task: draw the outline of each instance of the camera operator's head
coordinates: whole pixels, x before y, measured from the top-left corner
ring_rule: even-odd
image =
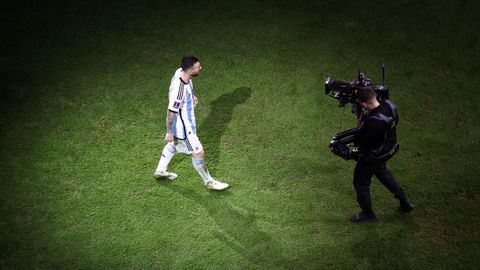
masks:
[[[368,86],[364,87],[360,87],[357,91],[357,101],[365,110],[370,111],[376,108],[380,105],[376,98],[376,94],[372,87],[371,86]]]

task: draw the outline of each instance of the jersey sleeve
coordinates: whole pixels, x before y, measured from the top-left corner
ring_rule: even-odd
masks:
[[[179,80],[175,80],[170,86],[169,93],[169,101],[168,110],[178,113],[183,101],[184,94],[185,88],[184,84]]]

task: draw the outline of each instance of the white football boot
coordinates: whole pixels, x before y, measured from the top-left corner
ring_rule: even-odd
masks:
[[[178,176],[177,174],[166,171],[155,171],[154,173],[154,177],[157,179],[165,178],[169,180],[175,180]]]
[[[227,189],[229,186],[229,184],[225,183],[223,183],[212,178],[205,183],[205,184],[208,189],[216,190],[221,191]]]

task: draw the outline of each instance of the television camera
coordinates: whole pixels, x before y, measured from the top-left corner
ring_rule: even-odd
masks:
[[[352,81],[334,80],[328,77],[325,82],[325,94],[339,100],[339,107],[345,107],[348,103],[352,104],[352,111],[357,117],[357,119],[361,118],[365,113],[357,99],[357,90],[363,87],[371,86],[377,94],[377,101],[386,100],[390,99],[390,88],[384,83],[385,79],[385,67],[382,63],[382,82],[374,87],[372,85],[370,78],[366,76],[366,74],[359,71],[356,79]],[[358,131],[357,127],[337,133],[330,142],[330,148],[332,152],[346,160],[352,159],[357,160],[361,159],[366,160],[370,157],[364,153],[353,143],[355,135]],[[383,155],[375,158],[383,158],[389,155],[391,156],[398,151],[399,146],[396,143],[395,147]]]

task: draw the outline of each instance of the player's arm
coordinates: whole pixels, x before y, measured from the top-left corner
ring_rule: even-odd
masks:
[[[174,83],[173,85],[172,83],[169,93],[169,104],[167,113],[166,126],[167,132],[164,140],[169,141],[169,142],[173,140],[173,123],[179,111],[179,109],[183,101],[184,89],[183,85]]]
[[[193,104],[195,108],[196,107],[198,103],[198,99],[195,93],[194,89],[192,89],[193,100]]]
[[[170,110],[167,111],[166,127],[167,131],[165,137],[165,141],[170,142],[174,141],[173,140],[173,122],[178,113]]]
[[[173,122],[178,113],[178,112],[173,111],[169,110],[168,109],[166,123],[166,127],[167,133],[173,134]]]

